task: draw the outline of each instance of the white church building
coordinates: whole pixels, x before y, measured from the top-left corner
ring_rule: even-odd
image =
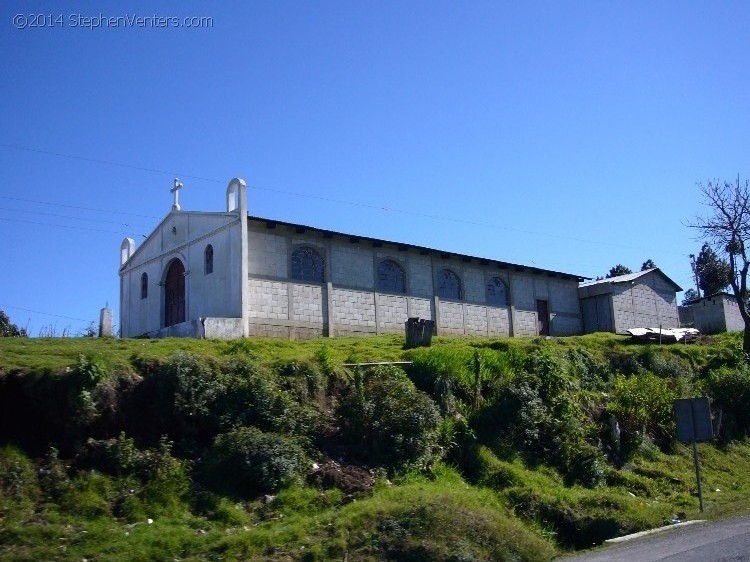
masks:
[[[433,320],[438,335],[504,336],[581,334],[584,328],[578,289],[581,276],[411,245],[332,231],[248,215],[246,183],[235,177],[226,189],[226,212],[181,211],[178,200],[180,184],[175,180],[175,203],[171,211],[137,249],[132,238],[126,238],[121,245],[120,270],[120,329],[122,337],[184,336],[214,338],[255,337],[283,337],[297,340],[325,336],[403,333],[406,318],[416,317]]]

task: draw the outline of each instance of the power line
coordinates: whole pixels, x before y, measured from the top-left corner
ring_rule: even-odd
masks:
[[[405,210],[396,208],[334,198],[254,185],[248,185],[252,189],[299,197],[352,206],[437,220],[514,232],[522,234],[569,240],[582,243],[629,249],[641,250],[641,247],[583,238],[561,234],[552,234],[548,232],[542,232],[464,219]],[[1,147],[99,164],[115,166],[128,169],[181,177],[222,184],[222,180],[187,174],[179,173],[110,161],[96,159],[75,155],[37,149],[0,142]],[[70,207],[101,212],[119,212],[83,208],[70,206]],[[132,215],[156,219],[160,218],[141,215]],[[48,204],[43,202],[27,200],[25,201]],[[69,205],[56,204],[63,207]],[[2,198],[13,199],[9,197]]]
[[[90,322],[92,320],[89,320],[78,318],[61,315],[45,312],[33,310],[25,308],[8,305],[0,304],[3,309],[12,309],[19,310],[32,313],[61,318],[71,320],[86,322]]]
[[[129,235],[130,233],[119,231],[115,231],[92,228],[78,226],[55,224],[43,222],[20,219],[13,219],[4,217],[0,217],[0,220],[11,222],[31,224],[51,227],[73,229],[91,231],[96,232],[109,233]]]
[[[105,165],[115,166],[135,170],[168,175],[172,176],[176,175],[181,177],[206,181],[224,183],[219,180],[184,174],[177,174],[168,171],[109,161],[95,159],[81,156],[61,153],[37,149],[4,143],[0,143],[0,146],[13,149],[35,153],[60,157]]]
[[[57,203],[13,197],[0,195],[0,199],[4,199],[22,202],[55,206],[88,211],[127,215],[143,218],[158,219],[163,218],[160,217],[130,213],[126,211],[117,211],[104,209],[100,209],[73,205]]]
[[[39,211],[33,211],[29,210],[0,207],[0,210],[4,211],[17,212],[47,216],[77,220],[82,220],[86,221],[99,222],[119,225],[127,227],[136,226],[142,226],[140,225],[133,225],[116,221],[109,221],[102,219],[98,219],[82,217],[78,217],[53,213],[46,213]]]

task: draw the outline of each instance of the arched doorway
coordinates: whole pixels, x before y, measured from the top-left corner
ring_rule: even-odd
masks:
[[[165,282],[165,327],[171,326],[185,321],[185,269],[182,263],[178,258],[171,262],[167,271]]]

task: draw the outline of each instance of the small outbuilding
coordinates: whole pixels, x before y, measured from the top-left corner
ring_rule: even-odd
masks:
[[[738,304],[733,294],[721,292],[716,294],[696,300],[687,305],[680,307],[680,319],[683,325],[692,325],[703,333],[714,333],[744,330],[744,322],[740,313]]]
[[[622,333],[631,328],[646,327],[676,327],[680,325],[677,306],[676,293],[683,290],[657,267],[647,270],[615,277],[583,282],[579,284],[578,292],[582,310],[585,333],[602,332]]]

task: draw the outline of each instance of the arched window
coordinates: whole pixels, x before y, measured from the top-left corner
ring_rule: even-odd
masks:
[[[486,301],[489,306],[507,306],[508,304],[507,287],[500,277],[493,277],[487,282],[486,289]]]
[[[315,249],[308,247],[299,247],[293,253],[291,259],[291,275],[293,279],[297,280],[319,282],[324,282],[324,278],[325,261]]]
[[[209,274],[213,272],[213,248],[211,244],[206,246],[204,254],[204,273]]]
[[[148,296],[148,277],[147,273],[143,272],[141,276],[141,299],[146,299]]]
[[[403,269],[398,263],[393,260],[387,259],[379,263],[377,277],[377,290],[385,292],[398,293],[402,294],[406,293],[405,273]]]
[[[450,270],[446,269],[441,269],[438,274],[438,281],[437,292],[439,297],[442,298],[454,300],[461,300],[462,296],[462,292],[461,281],[457,274]]]

